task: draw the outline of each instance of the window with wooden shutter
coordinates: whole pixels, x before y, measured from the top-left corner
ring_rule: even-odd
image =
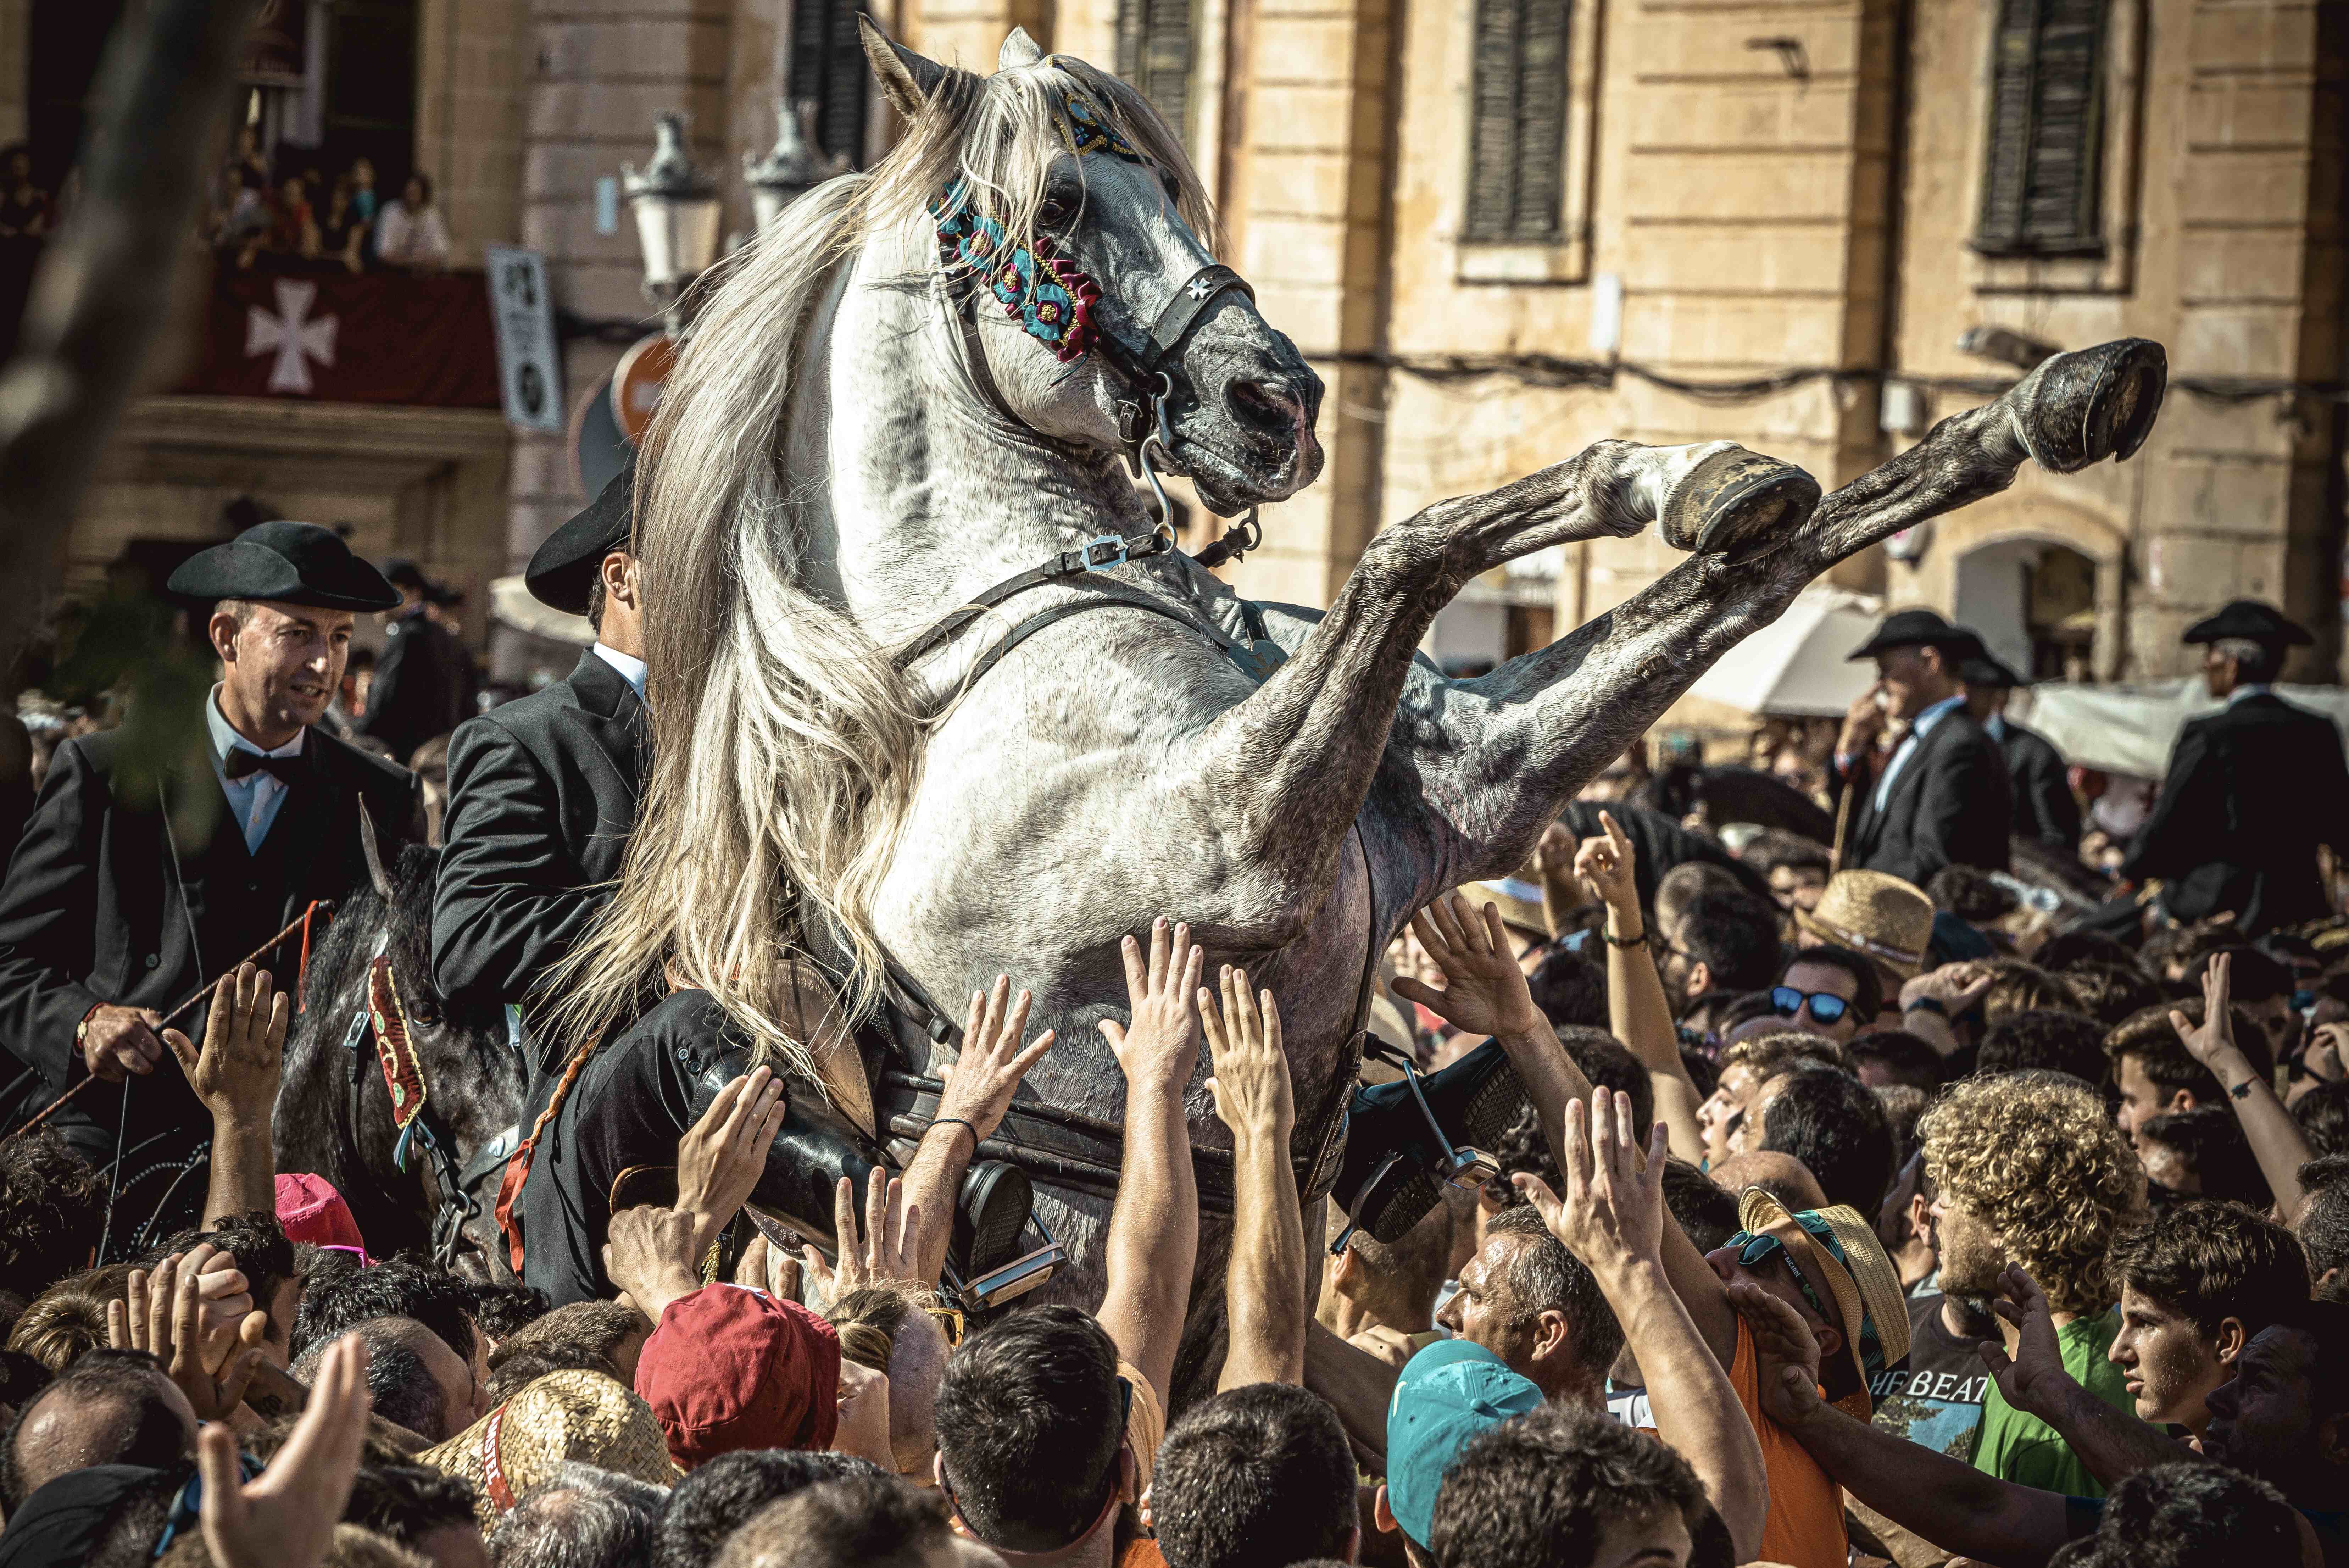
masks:
[[[2103,184],[2103,96],[2108,0],[2000,0],[1993,51],[1982,215],[1974,246],[1986,255],[2092,256],[2103,253],[2099,200]]]
[[[1475,0],[1468,199],[1464,238],[1474,242],[1555,243],[1563,239],[1570,0]]]
[[[1193,0],[1119,0],[1117,13],[1116,74],[1140,90],[1174,132],[1188,141],[1191,131],[1188,120],[1194,34]]]
[[[789,95],[792,99],[816,102],[815,139],[825,154],[845,154],[857,168],[864,166],[869,71],[859,36],[856,16],[866,7],[857,0],[793,0]]]

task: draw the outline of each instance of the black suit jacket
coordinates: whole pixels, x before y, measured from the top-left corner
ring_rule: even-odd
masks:
[[[303,913],[312,899],[340,898],[367,878],[357,812],[367,810],[388,856],[402,838],[420,836],[421,796],[415,776],[312,727],[300,754],[302,774],[291,784],[258,853],[250,852],[211,766],[136,784],[119,764],[122,732],[93,733],[59,745],[0,888],[0,1042],[24,1075],[7,1099],[10,1116],[29,1116],[87,1076],[75,1031],[90,1008],[103,1002],[169,1012]],[[131,1091],[125,1147],[160,1132],[201,1143],[211,1125],[177,1064],[166,1058]],[[70,1141],[100,1159],[111,1158],[124,1090],[103,1083],[81,1093],[51,1120]],[[266,961],[280,987],[294,986],[301,956],[297,935]],[[166,802],[212,819],[209,836],[191,840],[158,807]],[[204,1006],[179,1027],[201,1044]]]
[[[1998,740],[2006,762],[2013,802],[2013,833],[2064,851],[2076,851],[2082,826],[2079,805],[2070,787],[2065,763],[2052,743],[2042,735],[2002,717],[2003,735]]]
[[[387,641],[369,689],[366,711],[353,727],[355,732],[382,742],[403,765],[422,742],[454,731],[464,718],[471,686],[470,656],[456,638],[419,611],[394,620],[387,628]]]
[[[1961,706],[1946,712],[1918,740],[1909,743],[1910,755],[1899,765],[1880,813],[1873,805],[1878,774],[1865,772],[1847,785],[1858,792],[1851,805],[1845,866],[1892,875],[1922,888],[1934,874],[1952,863],[2002,870],[2009,867],[2009,836],[2014,813],[2004,754]]]
[[[649,723],[642,702],[621,675],[590,650],[567,679],[461,725],[451,746],[449,802],[432,921],[433,977],[444,997],[520,1003],[536,981],[579,940],[620,873],[649,755]]]
[[[2122,873],[2131,880],[2165,877],[2164,905],[2175,919],[2189,921],[2230,909],[2251,934],[2325,916],[2328,909],[2315,859],[2319,844],[2349,848],[2349,763],[2344,763],[2341,732],[2329,719],[2267,693],[2258,693],[2186,724],[2177,742],[2155,806],[2136,839]]]

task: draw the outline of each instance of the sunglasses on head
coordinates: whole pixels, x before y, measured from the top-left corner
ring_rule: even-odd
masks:
[[[965,1331],[965,1314],[957,1306],[925,1306],[922,1310],[936,1323],[949,1348],[959,1345]]]
[[[1823,1024],[1834,1024],[1845,1016],[1850,1005],[1846,1000],[1831,993],[1819,992],[1806,993],[1789,986],[1774,987],[1770,993],[1774,1012],[1782,1017],[1795,1017],[1807,1002],[1815,1020]]]

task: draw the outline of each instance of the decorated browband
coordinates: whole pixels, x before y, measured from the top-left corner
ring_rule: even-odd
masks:
[[[1008,314],[1065,363],[1078,360],[1092,348],[1097,332],[1092,314],[1101,296],[1097,285],[1071,261],[1054,254],[1049,235],[1037,235],[1031,246],[1012,245],[1002,224],[975,209],[969,188],[959,178],[927,206],[936,225],[942,261],[951,280],[978,279]],[[1064,99],[1057,122],[1064,144],[1076,157],[1102,151],[1146,167],[1147,161],[1089,99],[1072,92]]]

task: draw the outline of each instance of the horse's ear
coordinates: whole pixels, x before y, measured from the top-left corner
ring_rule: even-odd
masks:
[[[857,12],[861,41],[867,58],[885,97],[900,117],[910,119],[918,114],[945,76],[945,67],[894,42],[865,12]]]
[[[1008,70],[1038,64],[1043,57],[1040,47],[1023,26],[1016,25],[1001,44],[999,54],[998,70]]]
[[[378,836],[368,812],[363,804],[357,812],[362,849],[370,881],[378,895],[388,905],[393,899],[394,891],[382,862]]]

